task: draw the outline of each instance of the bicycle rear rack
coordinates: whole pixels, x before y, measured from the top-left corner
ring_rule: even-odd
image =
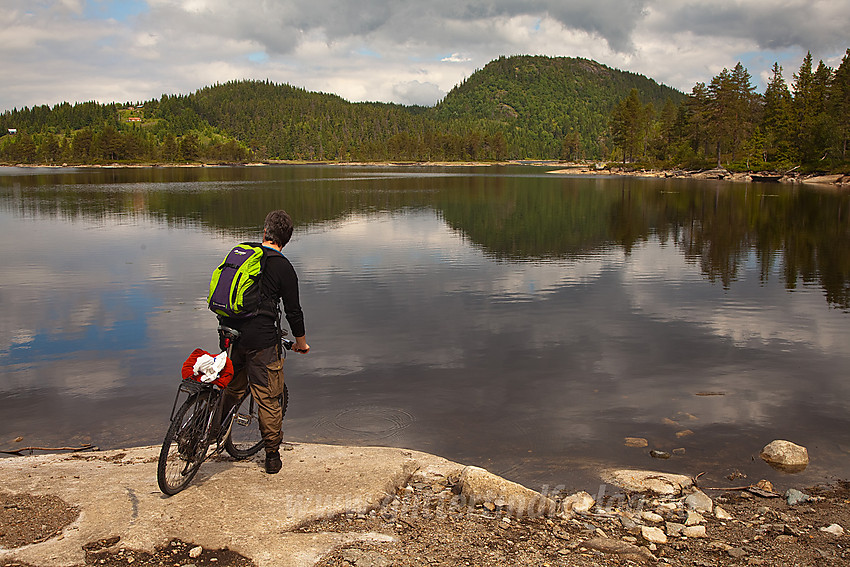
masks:
[[[172,421],[177,407],[181,392],[190,395],[196,394],[205,390],[211,390],[216,387],[212,384],[203,383],[190,379],[183,379],[180,384],[176,395],[173,404],[170,417],[170,421]]]

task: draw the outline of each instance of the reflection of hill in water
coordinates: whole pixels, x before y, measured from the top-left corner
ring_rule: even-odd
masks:
[[[729,287],[754,251],[764,278],[779,267],[789,290],[801,283],[821,285],[829,303],[850,310],[850,195],[785,187],[629,179],[575,179],[512,175],[516,170],[499,170],[507,175],[482,174],[480,170],[451,170],[435,176],[432,170],[314,167],[276,168],[170,168],[98,170],[74,173],[35,173],[24,176],[0,176],[0,208],[16,215],[98,219],[120,215],[152,217],[176,226],[196,225],[239,238],[256,234],[268,209],[286,208],[301,228],[325,225],[354,215],[429,207],[490,257],[516,262],[574,257],[617,245],[628,254],[635,245],[653,236],[677,246],[690,261],[698,262],[707,278]]]

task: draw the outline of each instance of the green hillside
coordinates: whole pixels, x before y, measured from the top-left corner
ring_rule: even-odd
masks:
[[[461,118],[478,120],[485,123],[497,123],[506,136],[511,153],[516,157],[562,157],[563,143],[578,135],[582,154],[592,157],[601,157],[612,109],[635,88],[644,103],[651,103],[660,110],[668,100],[677,105],[686,98],[683,93],[641,75],[612,69],[594,61],[579,58],[534,56],[515,56],[496,59],[454,88],[436,108],[436,115],[442,119]]]

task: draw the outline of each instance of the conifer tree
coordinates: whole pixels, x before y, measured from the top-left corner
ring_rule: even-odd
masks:
[[[850,137],[850,49],[847,49],[843,59],[835,73],[830,91],[830,97],[829,102],[835,122],[838,154],[843,162],[848,161],[848,141]]]
[[[782,74],[782,67],[775,62],[772,71],[772,76],[765,90],[762,129],[764,136],[764,161],[770,163],[789,163],[795,161],[798,156],[794,142],[794,131],[795,127],[793,102],[789,88]]]

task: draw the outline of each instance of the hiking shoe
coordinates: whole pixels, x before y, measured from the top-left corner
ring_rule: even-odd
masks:
[[[266,473],[271,474],[275,474],[279,472],[282,468],[282,464],[280,456],[279,451],[275,450],[266,453],[265,465],[265,469]]]

